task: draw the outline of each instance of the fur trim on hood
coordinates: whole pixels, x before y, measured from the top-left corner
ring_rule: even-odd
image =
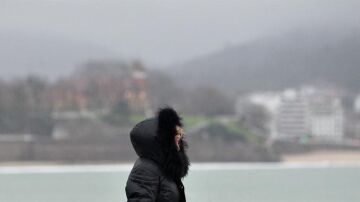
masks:
[[[157,131],[157,135],[160,141],[160,144],[163,152],[164,158],[162,164],[163,170],[167,176],[175,180],[179,180],[187,175],[190,163],[188,158],[186,154],[187,144],[184,140],[180,140],[180,151],[178,151],[175,142],[176,126],[183,126],[181,117],[177,113],[174,109],[170,108],[163,108],[158,111],[157,118],[158,122]]]
[[[176,126],[178,126],[182,127],[182,122],[181,118],[174,109],[170,108],[164,108],[159,110],[157,115],[158,123],[157,132],[160,139],[164,140],[169,143],[173,143],[174,137],[176,133]]]

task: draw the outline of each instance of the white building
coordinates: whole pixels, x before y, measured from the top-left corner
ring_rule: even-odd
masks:
[[[279,93],[275,92],[255,93],[248,96],[240,100],[237,104],[237,112],[241,113],[245,102],[263,106],[271,117],[267,126],[270,132],[270,137],[274,140],[278,139],[287,140],[298,139],[308,137],[316,141],[326,142],[327,141],[342,141],[344,134],[344,128],[343,124],[344,120],[343,110],[340,97],[337,93],[330,89],[318,89],[310,87],[305,87],[298,89],[289,89]]]
[[[281,98],[281,102],[278,110],[276,124],[277,122],[277,132],[278,134],[277,139],[290,139],[299,138],[303,137],[309,133],[309,122],[308,103],[306,97],[297,91],[290,89],[283,92]]]
[[[358,95],[357,96],[355,99],[354,104],[354,109],[356,113],[360,113],[360,94]]]
[[[342,141],[344,134],[344,128],[343,124],[344,120],[343,109],[341,105],[341,102],[339,98],[323,95],[319,95],[315,98],[311,98],[310,113],[311,124],[310,127],[310,132],[312,136],[315,140],[326,141]]]

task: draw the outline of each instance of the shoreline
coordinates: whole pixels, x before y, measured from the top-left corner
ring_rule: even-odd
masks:
[[[193,163],[190,168],[190,172],[193,171],[237,171],[241,170],[246,171],[275,170],[293,170],[316,169],[340,169],[353,168],[360,169],[360,162],[332,162],[324,161],[322,162],[280,162],[242,163],[232,163],[230,162],[226,163],[222,162],[218,163]],[[130,172],[134,164],[117,164],[89,165],[65,165],[53,164],[43,165],[39,164],[37,165],[26,165],[18,166],[14,165],[0,166],[0,175],[17,174],[51,174],[74,173],[105,173]]]
[[[353,168],[360,169],[360,162],[356,163],[342,162],[299,162],[295,163],[285,162],[281,162],[277,163],[196,163],[191,166],[190,172],[195,171],[237,171],[241,170],[246,171],[274,170],[293,170],[316,169],[340,169]],[[48,174],[81,173],[107,173],[130,172],[133,166],[132,164],[111,164],[106,165],[55,165],[11,166],[0,167],[0,175],[25,174]]]
[[[280,162],[220,162],[216,161],[212,162],[193,162],[192,165],[195,169],[217,169],[218,165],[224,166],[230,169],[232,168],[263,167],[275,166],[280,167],[304,167],[308,166],[313,167],[337,165],[360,165],[360,151],[346,150],[337,151],[323,150],[309,152],[296,154],[283,154]],[[98,168],[113,169],[118,169],[122,170],[124,168],[128,169],[133,166],[134,161],[126,161],[122,162],[118,161],[86,161],[88,162],[81,161],[77,162],[57,161],[10,161],[8,162],[0,162],[0,170],[5,168],[32,168],[48,168],[52,169],[57,167],[62,168],[88,168],[97,170]]]
[[[305,153],[295,154],[288,154],[282,155],[282,162],[317,162],[321,161],[334,162],[334,163],[339,162],[344,162],[353,163],[360,162],[360,151],[348,150],[349,151],[343,150],[334,151],[324,150],[319,150],[317,151],[313,151]]]

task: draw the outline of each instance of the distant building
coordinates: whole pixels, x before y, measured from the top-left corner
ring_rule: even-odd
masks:
[[[311,96],[309,100],[310,104],[310,112],[309,116],[311,125],[310,126],[310,133],[315,140],[328,141],[342,141],[344,134],[344,116],[340,98],[318,92],[317,94]]]
[[[354,110],[356,113],[360,113],[360,94],[358,94],[355,99],[354,104]]]
[[[354,125],[354,138],[359,139],[360,139],[360,114],[357,114],[354,119],[355,120],[353,120],[355,124]]]
[[[276,124],[277,128],[277,134],[276,139],[289,139],[300,138],[307,135],[309,131],[308,130],[309,126],[308,109],[308,104],[306,98],[295,90],[287,90],[282,93],[281,102],[278,109],[277,116]]]
[[[71,76],[58,81],[57,83],[53,85],[49,92],[49,98],[53,106],[55,112],[67,112],[71,111],[76,112],[96,112],[105,113],[109,111],[120,103],[127,103],[131,111],[142,112],[146,112],[149,105],[148,103],[146,73],[145,69],[140,62],[136,62],[130,65],[124,63],[107,61],[91,61],[83,66]]]
[[[360,139],[360,94],[359,94],[355,97],[354,102],[354,113],[351,113],[349,119],[347,122],[348,131],[346,132],[349,132],[351,138]]]
[[[344,134],[344,119],[343,108],[341,102],[341,98],[335,89],[320,89],[312,87],[303,87],[299,89],[288,89],[281,92],[273,92],[257,93],[251,94],[245,98],[239,99],[237,103],[237,113],[240,114],[244,111],[241,107],[246,107],[246,102],[262,106],[269,112],[270,118],[266,127],[269,129],[269,137],[274,140],[296,140],[305,139],[324,142],[329,141],[342,141]]]
[[[131,79],[130,83],[129,88],[126,89],[125,96],[129,103],[131,108],[135,111],[139,112],[146,112],[149,110],[147,82],[147,75],[145,69],[141,63],[137,61],[135,61],[132,66],[132,70]]]

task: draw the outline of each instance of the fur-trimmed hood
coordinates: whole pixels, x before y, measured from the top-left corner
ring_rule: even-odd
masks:
[[[164,108],[159,110],[156,117],[145,120],[137,124],[130,133],[131,141],[136,152],[139,157],[148,158],[156,162],[163,171],[166,176],[175,180],[179,180],[188,174],[189,162],[186,152],[187,145],[185,141],[181,139],[180,146],[180,151],[177,150],[174,138],[176,134],[176,126],[183,126],[181,118],[173,108]]]

